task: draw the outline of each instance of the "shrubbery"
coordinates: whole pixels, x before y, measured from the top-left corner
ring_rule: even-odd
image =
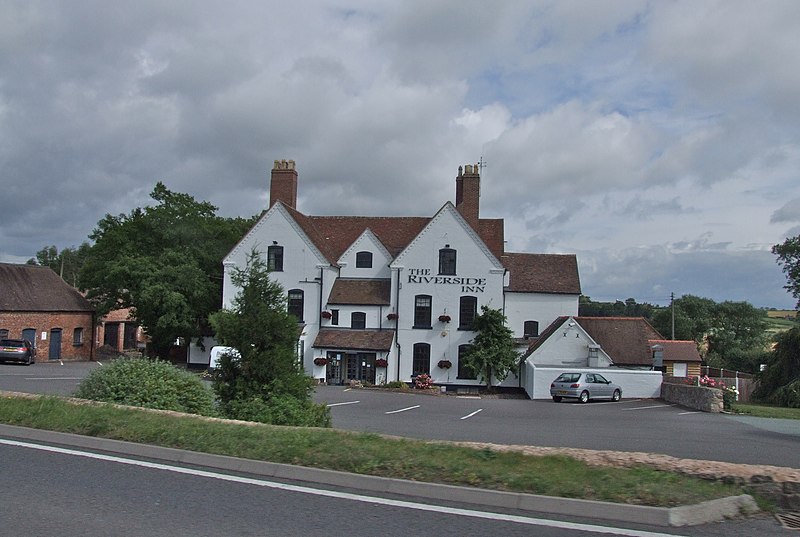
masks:
[[[116,359],[101,367],[95,368],[81,383],[74,395],[80,398],[157,409],[170,410],[205,415],[215,415],[214,395],[196,375],[180,369],[165,361],[142,359]]]
[[[779,388],[774,392],[767,399],[770,403],[784,407],[793,408],[800,408],[800,379],[799,379]]]
[[[249,399],[235,399],[226,405],[227,410],[226,414],[228,418],[280,425],[319,427],[331,427],[331,415],[325,405],[316,404],[309,400],[302,399],[289,395],[276,395],[266,400],[261,397],[254,396]]]

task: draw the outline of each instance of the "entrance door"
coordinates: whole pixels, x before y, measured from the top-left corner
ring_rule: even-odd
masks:
[[[135,323],[124,323],[123,350],[133,349],[137,349],[137,342],[136,338],[138,327]]]
[[[111,347],[115,350],[119,350],[119,327],[120,323],[116,322],[107,322],[104,326],[104,345],[107,345]]]
[[[33,347],[35,355],[37,347],[36,342],[36,329],[32,328],[27,328],[22,330],[22,339],[29,341]]]
[[[326,382],[330,385],[338,385],[343,383],[342,371],[343,369],[343,354],[329,351],[327,354],[328,362],[326,369]]]
[[[51,329],[50,332],[49,355],[48,358],[50,360],[61,360],[61,349],[62,329]]]
[[[358,353],[356,354],[350,354],[346,355],[346,366],[347,380],[357,380],[363,382],[375,384],[375,353]]]

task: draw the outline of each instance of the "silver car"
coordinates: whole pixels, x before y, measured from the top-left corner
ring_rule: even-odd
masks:
[[[561,402],[563,398],[575,398],[581,403],[585,403],[592,399],[608,399],[615,402],[620,400],[622,395],[621,387],[609,381],[599,373],[576,372],[563,373],[552,382],[550,388],[550,393],[554,402]]]

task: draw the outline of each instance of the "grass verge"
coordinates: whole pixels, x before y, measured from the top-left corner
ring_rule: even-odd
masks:
[[[368,433],[356,433],[333,430],[219,422],[192,416],[179,416],[100,404],[79,404],[56,397],[26,398],[4,397],[0,400],[0,422],[8,424],[252,459],[386,477],[563,497],[665,507],[684,505],[742,493],[740,488],[649,468],[617,468],[595,467],[565,456],[535,456],[469,448],[409,439],[394,439]]]
[[[732,410],[737,414],[750,415],[758,417],[787,419],[800,419],[800,408],[791,408],[757,404],[749,403],[733,403]]]

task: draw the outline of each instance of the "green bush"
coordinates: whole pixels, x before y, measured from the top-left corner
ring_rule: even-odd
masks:
[[[402,381],[390,381],[384,386],[387,388],[393,389],[408,390],[409,388],[408,384]]]
[[[771,396],[771,402],[780,406],[791,408],[800,408],[800,379],[798,379],[777,389]]]
[[[315,427],[330,427],[331,421],[329,409],[324,405],[316,404],[309,400],[299,398],[289,395],[282,395],[274,394],[268,399],[253,397],[246,399],[235,399],[227,404],[225,414],[230,418],[279,425]]]
[[[74,395],[80,398],[157,409],[177,411],[211,416],[216,415],[213,392],[195,375],[163,361],[143,359],[117,359],[92,371],[80,384]]]

